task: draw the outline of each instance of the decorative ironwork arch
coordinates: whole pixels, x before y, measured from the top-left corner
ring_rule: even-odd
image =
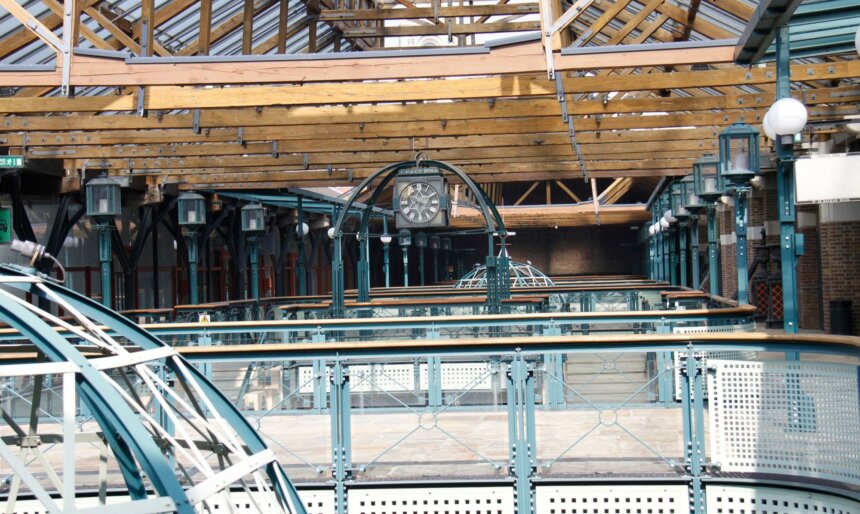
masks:
[[[401,169],[420,166],[432,166],[451,173],[461,179],[477,199],[485,224],[485,232],[488,236],[488,246],[487,265],[493,277],[499,265],[505,267],[505,277],[507,260],[504,256],[498,259],[494,256],[493,239],[496,235],[503,240],[508,236],[503,221],[494,204],[483,189],[458,167],[443,161],[418,159],[388,165],[378,170],[365,179],[356,187],[343,207],[333,227],[334,252],[332,258],[332,308],[334,316],[342,316],[344,303],[343,264],[341,243],[343,235],[342,228],[350,209],[361,192],[378,178],[383,177],[367,203],[368,207],[373,207],[378,199],[380,194]],[[370,209],[366,209],[362,215],[358,236],[359,236],[361,257],[358,272],[358,301],[367,301],[369,297],[369,268],[366,251],[367,227],[369,221]],[[496,280],[489,280],[487,290],[487,301],[491,308],[497,308],[502,298],[509,296],[509,287]]]

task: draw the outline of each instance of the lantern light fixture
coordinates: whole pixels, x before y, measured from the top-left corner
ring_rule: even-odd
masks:
[[[694,186],[695,194],[705,201],[712,202],[722,195],[723,189],[722,178],[719,171],[719,159],[710,154],[707,154],[694,162],[693,166]]]
[[[91,180],[86,184],[86,213],[89,217],[106,219],[115,217],[121,214],[121,187],[119,182],[111,178],[102,176]]]
[[[450,237],[443,237],[441,241],[442,249],[446,251],[450,251],[452,247],[452,242]]]
[[[194,192],[185,192],[180,195],[177,201],[178,219],[179,226],[192,227],[206,224],[206,213],[205,198],[201,195]]]
[[[440,249],[441,245],[441,240],[439,236],[433,236],[429,237],[429,246],[431,250],[436,250]]]
[[[750,125],[738,122],[723,130],[719,137],[720,147],[720,158],[721,174],[725,187],[741,187],[748,183],[750,179],[758,173],[760,168],[759,149],[759,133]]]
[[[423,233],[417,233],[415,236],[415,246],[420,249],[426,248],[427,246],[427,235]]]
[[[247,204],[241,208],[241,224],[243,232],[249,233],[262,232],[265,228],[265,224],[266,208],[257,202]]]
[[[412,241],[412,236],[410,231],[406,229],[403,229],[398,232],[398,241],[401,247],[407,247],[411,245]]]

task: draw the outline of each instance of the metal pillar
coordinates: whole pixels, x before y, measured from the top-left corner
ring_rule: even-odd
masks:
[[[439,283],[439,258],[438,260],[439,254],[439,250],[434,248],[432,251],[433,264],[434,280],[434,284]]]
[[[690,284],[693,289],[699,289],[701,286],[700,267],[699,244],[699,219],[697,214],[691,217],[689,228],[690,247],[691,277]]]
[[[516,514],[534,514],[534,490],[531,479],[536,470],[536,445],[535,412],[534,375],[521,355],[517,355],[511,363],[507,375],[507,392],[509,451],[509,472],[516,480],[515,489],[514,506]]]
[[[101,283],[102,303],[105,307],[112,308],[112,296],[111,277],[112,271],[111,267],[112,263],[112,246],[111,248],[113,225],[111,221],[101,221],[97,223],[96,228],[98,232],[99,250],[99,258],[101,266]]]
[[[678,259],[679,251],[677,243],[677,229],[671,229],[667,238],[668,250],[669,279],[671,284],[675,285],[679,285],[678,276]]]
[[[705,514],[706,510],[704,489],[702,485],[702,476],[705,463],[704,446],[705,434],[704,430],[703,375],[704,371],[700,357],[696,357],[693,347],[689,345],[684,365],[681,370],[681,392],[682,414],[685,456],[684,466],[690,477],[689,492],[690,510],[691,514]]]
[[[402,250],[403,272],[403,283],[404,287],[409,287],[408,272],[408,247],[403,245]]]
[[[748,250],[747,243],[748,205],[749,188],[744,186],[737,186],[736,191],[735,222],[736,237],[737,239],[736,245],[737,261],[737,277],[738,285],[737,296],[739,304],[749,304],[748,289],[747,254]]]
[[[253,236],[248,238],[249,257],[250,265],[250,279],[249,290],[250,292],[248,298],[255,299],[259,299],[259,272],[258,268],[259,252],[257,237]]]
[[[386,288],[390,287],[390,243],[384,241],[383,246],[383,268],[385,284]],[[384,215],[383,218],[383,234],[388,234],[387,219]]]
[[[797,333],[799,326],[797,279],[796,268],[799,256],[803,254],[803,243],[802,234],[795,233],[794,164],[793,143],[784,145],[778,140],[775,146],[777,158],[777,188],[780,229],[780,243],[784,331],[788,333]],[[777,31],[776,46],[777,80],[776,87],[776,99],[790,97],[789,41],[788,27],[782,27]]]
[[[334,317],[338,318],[343,316],[344,308],[344,274],[342,252],[342,236],[336,236],[333,240],[332,263],[332,313]]]
[[[559,352],[553,352],[544,354],[544,365],[546,372],[546,378],[544,381],[547,399],[545,403],[552,409],[556,409],[560,408],[565,404],[564,379],[564,354]],[[541,332],[541,336],[561,336],[561,331],[559,326],[553,323],[544,327]]]
[[[718,225],[715,205],[710,205],[707,209],[707,224],[708,246],[709,270],[709,291],[711,295],[720,295],[721,291],[720,284],[721,272],[719,264],[718,251]]]
[[[366,232],[358,234],[359,254],[359,261],[357,265],[357,286],[358,294],[357,298],[359,302],[365,302],[369,301],[370,287],[369,252],[369,239]]]
[[[330,413],[331,425],[332,474],[335,484],[335,513],[340,514],[347,514],[347,497],[346,482],[352,478],[351,443],[351,426],[350,417],[351,409],[348,367],[342,365],[340,361],[335,361],[332,367],[331,380],[331,409]]]
[[[297,219],[296,242],[298,254],[296,274],[297,280],[297,291],[300,296],[305,296],[307,292],[306,262],[303,225],[304,221],[302,201],[302,197],[300,195],[297,200]]]
[[[195,305],[199,302],[198,291],[198,273],[199,251],[199,234],[195,231],[190,231],[186,233],[186,243],[188,259],[189,291],[189,303]]]
[[[688,230],[688,222],[679,222],[677,231],[678,237],[678,250],[677,254],[679,257],[679,284],[684,287],[689,287],[687,262],[688,248],[687,234]]]
[[[421,286],[425,286],[425,279],[424,258],[424,248],[419,246],[419,282]]]

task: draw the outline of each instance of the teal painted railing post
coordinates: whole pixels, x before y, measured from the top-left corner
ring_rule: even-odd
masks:
[[[442,379],[441,356],[427,356],[428,397],[428,406],[434,409],[443,405],[443,388]],[[438,330],[434,329],[429,329],[426,333],[426,338],[435,340],[440,338]]]
[[[552,352],[544,354],[544,365],[546,369],[544,384],[546,397],[543,403],[553,409],[561,408],[565,404],[564,383],[564,353]],[[543,326],[541,336],[561,336],[561,330],[559,326],[554,323]]]
[[[537,470],[536,449],[534,375],[521,355],[517,354],[511,362],[507,375],[507,393],[509,445],[509,472],[515,479],[514,512],[518,514],[535,514],[534,490],[531,479]]]
[[[365,302],[369,301],[370,280],[369,257],[369,239],[367,233],[360,233],[358,237],[359,251],[359,261],[357,267],[357,284],[358,294],[357,298],[359,302]]]
[[[678,238],[678,251],[677,253],[679,257],[679,284],[684,287],[689,287],[688,276],[688,262],[687,258],[688,252],[688,245],[687,234],[689,222],[679,222],[677,230]]]
[[[796,268],[802,249],[798,247],[798,240],[803,234],[795,234],[795,178],[793,143],[782,144],[778,136],[775,145],[777,160],[777,182],[778,210],[780,226],[780,245],[784,332],[789,333],[797,333],[799,328],[797,277]],[[789,32],[787,27],[782,27],[777,31],[776,46],[777,82],[776,87],[776,100],[790,96]],[[793,357],[787,353],[786,357]]]
[[[338,360],[333,362],[331,378],[331,406],[330,410],[331,430],[332,464],[332,476],[335,483],[335,514],[347,514],[348,503],[346,483],[352,479],[351,439],[351,408],[349,378],[349,369]]]
[[[672,403],[674,387],[674,374],[672,373],[674,366],[673,352],[667,351],[656,351],[657,369],[658,402],[662,405],[667,406]],[[657,334],[670,334],[672,330],[670,324],[666,322],[661,322],[656,325],[655,330]]]
[[[737,292],[738,304],[749,304],[748,287],[747,256],[748,250],[747,242],[748,224],[748,207],[749,187],[739,186],[736,190],[735,221],[737,264],[737,278],[738,290]]]
[[[328,384],[327,373],[327,365],[325,359],[315,359],[312,363],[312,409],[314,413],[322,413],[326,408],[326,401]],[[326,340],[324,333],[319,332],[311,335],[311,342],[316,343],[324,343]]]
[[[344,313],[344,274],[342,252],[342,236],[336,236],[333,240],[332,265],[332,317],[337,318],[342,318]]]
[[[96,228],[98,232],[98,246],[101,276],[102,303],[105,307],[112,308],[112,292],[111,277],[112,271],[111,267],[112,263],[112,239],[113,221],[107,222],[102,221],[97,224]]]
[[[709,293],[712,295],[721,295],[721,290],[720,284],[721,280],[721,271],[719,263],[718,242],[718,232],[717,213],[715,205],[709,205],[707,209],[707,224],[708,246],[709,270]]]
[[[668,240],[669,248],[669,273],[670,283],[674,285],[679,285],[678,267],[680,249],[678,243],[678,236],[679,230],[676,228],[671,228],[669,234]]]
[[[699,248],[699,222],[698,213],[691,218],[691,222],[689,226],[691,274],[690,286],[694,289],[700,289],[701,285]]]
[[[703,396],[704,392],[703,381],[705,371],[701,358],[697,357],[693,347],[689,344],[681,371],[681,387],[682,417],[685,458],[684,467],[690,478],[689,488],[690,514],[705,514],[706,510],[704,490],[702,484],[702,476],[705,464],[704,443],[704,407]]]

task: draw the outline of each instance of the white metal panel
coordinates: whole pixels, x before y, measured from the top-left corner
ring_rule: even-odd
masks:
[[[797,159],[795,166],[796,176],[796,203],[824,203],[848,201],[860,199],[860,154],[838,154],[818,155]]]
[[[675,485],[602,485],[584,484],[573,486],[541,486],[536,489],[536,512],[542,514],[685,514],[690,513],[687,487],[683,484]]]
[[[411,514],[418,512],[425,514],[513,514],[513,487],[479,487],[392,489],[353,489],[348,494],[348,513],[353,514]]]
[[[808,492],[779,488],[751,486],[727,486],[707,485],[706,490],[706,501],[709,514],[860,514],[860,503],[836,496],[814,492]]]
[[[857,431],[860,426],[860,407],[858,403],[858,370],[856,366],[813,362],[764,361],[760,362],[712,360],[708,363],[715,368],[715,375],[709,380],[711,445],[713,461],[719,463],[723,471],[742,472],[760,472],[818,477],[860,484],[860,438]]]

